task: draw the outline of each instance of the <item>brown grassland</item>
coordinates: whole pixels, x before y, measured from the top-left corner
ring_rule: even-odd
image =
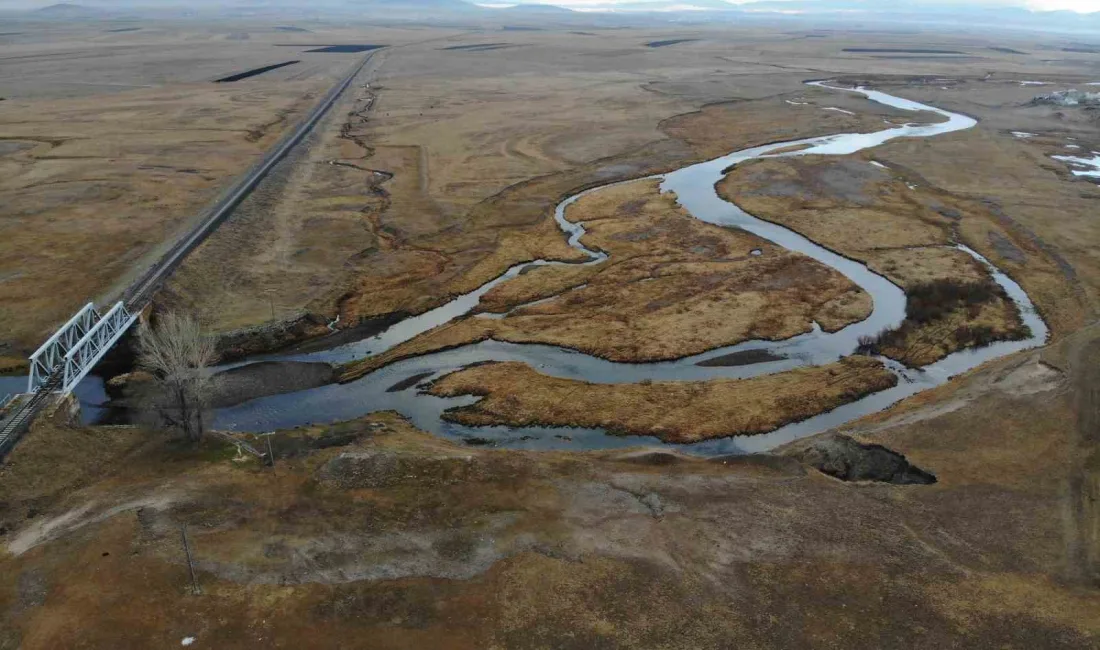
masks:
[[[0,103],[0,143],[13,147],[13,152],[0,158],[0,197],[5,207],[0,226],[5,253],[0,260],[0,336],[14,353],[32,349],[82,304],[121,289],[185,224],[220,192],[227,179],[242,171],[274,143],[285,127],[305,112],[324,85],[308,82],[286,82],[278,86],[242,89],[230,85],[199,84],[118,92],[107,102],[99,97],[70,100],[8,101]]]
[[[729,79],[704,70],[706,59],[670,51],[651,64],[648,55],[621,57],[621,45],[636,46],[636,32],[611,35],[610,42],[578,35],[517,33],[524,47],[459,55],[441,48],[479,41],[469,36],[406,45],[380,52],[378,67],[360,80],[372,86],[339,110],[320,139],[293,169],[248,203],[180,270],[164,299],[165,305],[203,312],[217,331],[267,324],[273,307],[277,320],[291,320],[312,313],[345,329],[388,314],[418,314],[487,282],[517,263],[538,258],[571,261],[586,259],[570,248],[551,217],[557,202],[587,187],[657,173],[748,146],[830,132],[876,130],[885,120],[939,119],[871,106],[851,115],[821,109],[825,105],[857,107],[853,100],[788,79],[778,83],[752,71]],[[731,94],[670,92],[666,84],[700,75]],[[509,289],[502,287],[487,302],[502,311],[523,301],[507,303]],[[519,74],[533,65],[544,70],[539,76]],[[541,68],[545,59],[557,62],[552,69]],[[654,80],[639,83],[642,73]]]
[[[756,216],[782,224],[831,249],[863,262],[912,294],[937,283],[955,283],[977,287],[992,286],[989,271],[970,255],[953,247],[957,242],[971,243],[963,234],[977,229],[968,222],[979,221],[1007,243],[1010,233],[998,226],[987,205],[908,181],[903,170],[899,173],[873,165],[869,159],[878,152],[840,158],[819,156],[757,160],[734,168],[719,185],[719,193]],[[928,365],[973,342],[955,333],[982,330],[982,341],[1018,338],[1025,334],[1018,312],[1009,299],[997,291],[986,291],[981,301],[961,302],[935,318],[910,321],[880,352],[914,367]],[[1022,281],[1027,288],[1032,278],[1040,282],[1056,271],[1055,261],[1031,246],[1032,258]],[[993,254],[992,240],[975,242],[975,249]]]
[[[679,206],[673,193],[660,194],[656,179],[622,184],[586,195],[566,209],[565,219],[585,224],[584,246],[610,254],[608,261],[587,267],[541,266],[493,288],[483,299],[484,308],[500,308],[541,299],[545,301],[496,314],[501,318],[472,317],[452,322],[383,354],[348,365],[343,380],[347,381],[394,360],[487,339],[558,345],[616,361],[639,362],[680,358],[751,339],[781,340],[810,331],[813,320],[830,332],[867,317],[871,308],[870,297],[841,274],[804,255],[787,251],[747,232],[711,225],[694,219]]]
[[[309,54],[309,42],[388,44],[315,134],[181,267],[156,306],[198,312],[214,330],[258,352],[322,334],[336,317],[344,341],[381,320],[428,310],[528,259],[581,260],[552,220],[556,203],[585,188],[642,177],[753,145],[939,118],[884,109],[855,95],[806,87],[807,78],[836,78],[978,117],[976,128],[936,138],[898,140],[852,157],[769,160],[737,168],[721,188],[741,206],[868,264],[918,297],[942,279],[987,287],[988,272],[950,245],[964,242],[1021,283],[1053,330],[1050,345],[990,362],[876,414],[764,454],[706,459],[662,448],[556,452],[483,448],[427,435],[395,412],[229,440],[275,450],[272,468],[220,435],[192,447],[140,427],[75,425],[63,407],[45,415],[0,464],[0,649],[175,647],[191,636],[195,647],[483,648],[1097,648],[1100,636],[1100,222],[1093,217],[1100,190],[1050,155],[1100,149],[1096,111],[1031,103],[1036,93],[1095,81],[1096,58],[1069,36],[928,29],[802,29],[801,23],[601,28],[517,20],[478,28],[309,24],[310,32],[288,32],[260,21],[140,23],[138,31],[106,32],[106,23],[31,25],[3,38],[4,99],[0,109],[0,356],[20,358],[85,301],[116,296],[229,181],[245,169],[360,56]],[[603,265],[542,267],[495,287],[472,315],[356,368],[486,337],[553,342],[623,359],[674,357],[752,336],[784,336],[803,331],[811,318],[837,328],[866,312],[866,297],[834,273],[746,234],[690,221],[646,182],[592,194],[578,205],[590,245],[612,253]],[[515,363],[470,367],[435,381],[433,392],[485,396],[448,417],[474,424],[582,425],[682,441],[766,431],[892,385],[895,377],[874,360],[856,355],[829,365],[738,381],[604,385],[556,379]],[[896,454],[936,479],[932,484],[850,483],[821,472],[813,454],[840,444],[853,451],[832,461],[855,473]],[[940,319],[948,330],[977,324],[1008,337],[1020,326],[1000,295]],[[944,48],[964,55],[905,59],[843,51],[850,47]],[[233,84],[210,83],[224,74],[298,57],[303,63]],[[909,340],[894,355],[916,365],[950,352],[952,341],[908,359]],[[445,48],[489,42],[508,45],[490,50]],[[194,565],[194,584],[181,539],[184,528]],[[660,39],[693,39],[664,48],[645,47]]]
[[[486,395],[474,405],[447,411],[446,419],[471,426],[490,425],[601,428],[617,434],[654,436],[666,442],[689,443],[712,438],[766,433],[792,422],[802,420],[895,385],[898,379],[873,358],[853,356],[829,365],[800,369],[741,380],[716,380],[696,382],[648,382],[632,384],[599,384],[548,377],[521,363],[492,363],[464,369],[434,382],[429,392],[437,396]]]
[[[11,37],[5,44],[5,100],[0,103],[0,269],[0,356],[24,357],[85,302],[109,303],[193,224],[204,208],[297,122],[362,55],[302,53],[299,48],[276,48],[273,43],[288,38],[269,28],[257,30],[256,40],[241,40],[241,32],[199,24],[187,29],[146,29],[109,36],[93,25],[42,26]],[[285,58],[301,58],[301,63],[236,83],[214,84],[213,79]],[[400,41],[405,33],[381,30],[388,39]]]
[[[854,647],[1092,648],[1100,634],[1097,540],[1095,406],[1077,400],[1097,380],[1097,333],[1094,327],[1050,349],[1004,360],[847,431],[862,441],[887,444],[938,477],[935,485],[845,484],[780,454],[703,460],[666,451],[540,452],[464,448],[417,431],[394,414],[276,434],[272,440],[278,461],[272,470],[214,439],[195,450],[130,427],[83,429],[43,420],[0,470],[4,550],[0,556],[0,648],[172,646],[191,635],[199,646],[422,647]],[[201,593],[193,596],[179,526],[185,524]]]

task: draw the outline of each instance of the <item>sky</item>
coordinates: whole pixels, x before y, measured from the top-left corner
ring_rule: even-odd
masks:
[[[925,3],[947,6],[1025,7],[1036,11],[1067,10],[1085,13],[1092,12],[1100,12],[1100,0],[924,0]],[[595,5],[612,5],[629,1],[636,2],[644,0],[472,0],[478,4],[494,4],[543,3],[578,8]],[[40,7],[58,2],[81,3],[82,0],[0,0],[0,9],[19,9]],[[131,0],[127,2],[119,2],[120,5],[135,4],[156,5],[158,0]],[[757,0],[724,0],[732,4],[746,6]],[[87,3],[94,6],[102,6],[110,3],[92,0]],[[884,0],[866,0],[872,5]],[[684,0],[684,4],[690,4],[690,0]],[[177,1],[171,4],[181,4]]]
[[[976,1],[969,1],[955,2],[949,1],[939,2],[935,4],[970,6],[1022,6],[1036,11],[1067,10],[1085,13],[1090,12],[1100,11],[1100,0],[988,0]]]
[[[934,4],[948,6],[1024,7],[1036,11],[1066,10],[1084,13],[1100,11],[1100,0],[926,0],[926,4]],[[523,2],[544,2],[561,6],[574,7],[583,7],[595,4],[608,5],[629,0],[500,0],[512,4]],[[724,0],[733,4],[745,6],[750,4],[756,0]],[[684,0],[686,4],[690,4],[690,0]]]

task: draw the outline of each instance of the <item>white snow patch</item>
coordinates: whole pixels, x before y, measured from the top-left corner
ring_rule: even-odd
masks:
[[[1034,81],[1021,81],[1018,83],[1022,86],[1041,86],[1050,85],[1050,82]]]
[[[1066,147],[1064,148],[1071,149],[1076,149],[1074,150],[1081,149],[1079,145],[1072,144],[1068,144],[1064,146]]]
[[[194,637],[189,636],[182,639],[181,644],[183,646],[188,646],[192,645],[195,641],[195,637]]]
[[[856,115],[853,112],[836,107],[824,107],[823,110],[827,110],[834,111],[850,115]]]
[[[789,100],[785,100],[787,104],[798,106],[804,105],[808,105],[808,102],[801,102]]]
[[[880,168],[885,169],[889,169],[885,165],[877,161],[870,161],[870,165],[871,164]]]
[[[1017,131],[1011,131],[1012,135],[1018,138],[1025,139],[1037,136],[1036,134],[1027,132]]]
[[[1086,169],[1071,169],[1072,173],[1076,176],[1082,176],[1092,178],[1100,178],[1100,153],[1096,152],[1091,152],[1095,157],[1090,159],[1078,157],[1056,155],[1051,158],[1065,162],[1072,166],[1083,167]]]

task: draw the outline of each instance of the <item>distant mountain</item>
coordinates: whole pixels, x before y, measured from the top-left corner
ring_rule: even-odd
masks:
[[[476,15],[485,9],[463,0],[137,0],[86,0],[85,4],[57,4],[23,14],[34,18],[77,19],[112,17],[123,11],[127,15],[149,17],[238,17],[287,19],[310,18],[369,18],[379,20],[436,19],[451,20],[457,16]]]
[[[249,15],[308,15],[342,17],[368,17],[382,19],[413,17],[421,18],[444,17],[480,11],[481,8],[462,0],[311,0],[307,2],[300,0],[220,0],[216,2],[190,2],[191,6],[206,12],[242,13]],[[139,3],[143,0],[132,0]]]
[[[68,3],[58,3],[37,9],[30,12],[36,17],[50,19],[67,19],[78,20],[100,18],[106,17],[108,13],[99,9],[83,5]]]
[[[467,12],[481,9],[474,4],[460,0],[359,0],[346,3],[349,8],[361,6],[365,8],[373,8],[400,9],[406,7],[443,9],[450,11]]]
[[[1044,30],[1100,36],[1100,12],[1085,14],[1063,11],[1040,12],[1019,8],[957,3],[947,5],[941,0],[772,0],[729,2],[725,0],[586,0],[583,11],[575,11],[539,0],[509,8],[480,7],[473,2],[509,4],[515,0],[85,0],[79,4],[63,3],[20,14],[33,19],[80,20],[125,17],[163,18],[184,17],[216,18],[221,17],[262,18],[280,21],[330,19],[381,22],[428,22],[479,26],[484,20],[514,20],[524,28],[545,27],[535,21],[549,21],[558,26],[654,26],[659,24],[790,22],[827,29],[845,29],[855,24],[888,26],[901,25]]]
[[[568,15],[578,13],[571,9],[559,6],[546,4],[521,4],[504,8],[501,10],[511,14],[545,14]]]

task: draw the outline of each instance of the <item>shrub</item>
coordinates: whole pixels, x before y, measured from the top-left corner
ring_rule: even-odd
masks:
[[[912,286],[907,293],[906,318],[898,328],[880,331],[877,335],[860,337],[856,354],[881,355],[886,350],[902,351],[898,359],[905,362],[929,347],[943,346],[955,349],[988,345],[1002,337],[990,326],[962,324],[950,330],[935,327],[954,313],[965,311],[969,319],[975,319],[980,313],[982,306],[998,299],[1008,300],[1002,287],[990,280],[976,282],[953,279],[940,279]],[[1021,338],[1027,334],[1025,329],[1012,333],[1012,338]]]

